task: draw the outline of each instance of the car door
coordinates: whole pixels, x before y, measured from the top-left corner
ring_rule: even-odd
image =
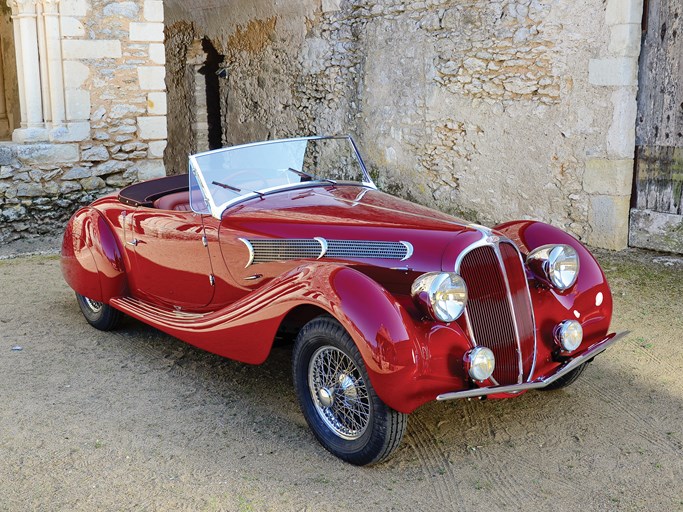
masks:
[[[190,211],[171,211],[140,207],[131,216],[126,243],[134,248],[134,294],[142,298],[168,306],[189,310],[201,309],[210,303],[214,292],[214,281],[201,215]]]

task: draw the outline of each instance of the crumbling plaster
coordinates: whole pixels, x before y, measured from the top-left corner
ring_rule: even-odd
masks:
[[[242,2],[215,1],[209,6],[198,0],[166,0],[167,55],[179,53],[173,37],[182,27],[189,39],[208,38],[225,58],[227,77],[221,87],[224,144],[295,135],[350,132],[355,135],[379,184],[389,191],[488,225],[512,218],[537,218],[566,229],[593,245],[618,249],[627,245],[628,191],[632,172],[635,90],[639,32],[632,29],[642,10],[642,0],[620,0],[567,2],[558,0],[434,0],[410,2],[398,0],[325,0],[321,2],[265,0]]]

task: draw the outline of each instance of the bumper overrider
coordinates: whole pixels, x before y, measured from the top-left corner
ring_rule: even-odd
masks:
[[[589,362],[596,356],[608,348],[618,340],[628,334],[628,331],[617,333],[613,333],[608,335],[603,339],[593,345],[587,350],[558,367],[553,374],[538,378],[529,382],[518,384],[502,386],[481,387],[467,390],[446,393],[436,396],[438,401],[457,399],[482,397],[493,394],[517,393],[534,389],[544,388],[583,364]]]

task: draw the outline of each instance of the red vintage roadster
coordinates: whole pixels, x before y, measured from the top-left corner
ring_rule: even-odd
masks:
[[[171,176],[128,186],[77,211],[67,225],[62,248],[62,271],[87,321],[97,329],[110,330],[124,313],[202,349],[246,363],[259,364],[267,358],[277,335],[295,336],[292,361],[294,383],[303,414],[321,445],[342,459],[360,465],[382,461],[398,447],[407,425],[407,414],[428,401],[478,397],[515,397],[530,389],[556,389],[572,383],[592,360],[620,337],[609,332],[613,300],[603,272],[589,251],[573,237],[550,225],[532,221],[513,221],[488,229],[377,191],[351,137],[308,137],[236,146],[190,156],[189,175]]]

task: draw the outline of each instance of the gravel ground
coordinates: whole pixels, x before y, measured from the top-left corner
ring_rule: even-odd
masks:
[[[645,252],[597,253],[613,287],[615,303],[614,331],[630,330],[632,334],[597,359],[573,386],[554,392],[530,392],[516,399],[427,404],[411,415],[405,439],[392,460],[370,468],[358,468],[340,462],[320,447],[307,428],[292,390],[289,349],[281,346],[263,366],[248,366],[205,353],[129,318],[116,332],[102,333],[85,324],[72,293],[62,281],[57,256],[43,255],[5,259],[10,250],[0,256],[0,510],[190,510],[194,511],[457,510],[683,510],[683,260]],[[49,252],[50,248],[30,247],[21,252]]]

